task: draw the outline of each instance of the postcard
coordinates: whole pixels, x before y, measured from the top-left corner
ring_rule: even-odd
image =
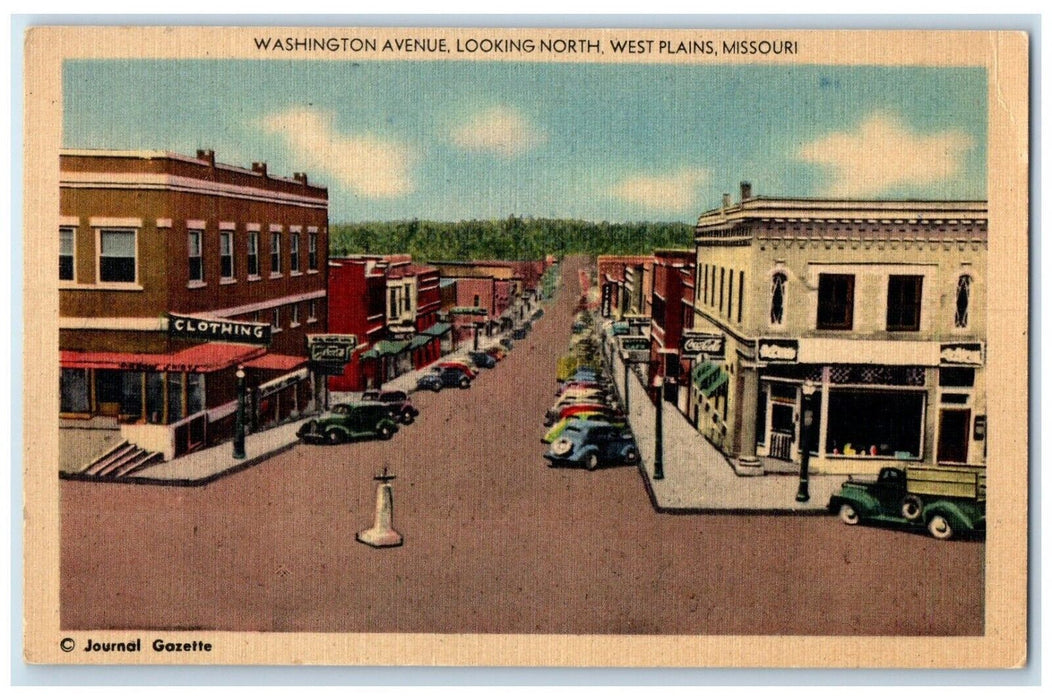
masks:
[[[1024,32],[526,28],[37,26],[25,34],[24,335],[25,658],[31,663],[1018,669],[1027,662],[1028,490],[1028,37]]]

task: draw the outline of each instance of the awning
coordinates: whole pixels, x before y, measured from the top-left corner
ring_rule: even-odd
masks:
[[[174,353],[87,352],[64,350],[60,352],[60,367],[71,369],[99,369],[141,371],[166,371],[207,373],[242,364],[266,354],[265,347],[226,343],[205,343]]]
[[[380,340],[373,347],[361,355],[361,359],[373,359],[390,355],[396,355],[402,352],[408,348],[409,341],[402,341]]]
[[[409,342],[408,350],[414,350],[424,346],[433,341],[435,337],[423,334],[417,334]]]
[[[436,337],[441,336],[449,332],[452,327],[452,324],[448,323],[439,322],[422,331],[423,334]]]
[[[291,371],[306,365],[308,361],[306,357],[292,356],[273,353],[272,352],[244,363],[244,367],[253,369],[277,371]]]
[[[708,386],[701,389],[703,395],[707,397],[711,396],[713,394],[729,381],[729,375],[721,370],[720,369],[714,381],[711,382]]]
[[[701,392],[706,397],[710,396],[721,387],[728,382],[729,376],[721,368],[718,364],[707,362],[695,366],[691,373],[691,377],[694,384]]]

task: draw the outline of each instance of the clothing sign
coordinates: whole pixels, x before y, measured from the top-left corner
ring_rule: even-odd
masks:
[[[763,361],[772,362],[797,362],[799,349],[799,344],[797,340],[779,339],[760,339],[758,346],[758,358]]]
[[[188,339],[269,345],[271,341],[271,328],[269,324],[194,317],[168,313],[168,336],[174,339]]]

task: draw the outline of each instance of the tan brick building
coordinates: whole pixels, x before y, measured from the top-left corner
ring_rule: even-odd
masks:
[[[774,469],[800,462],[802,402],[811,395],[817,418],[811,464],[818,473],[866,473],[892,463],[985,465],[985,284],[987,241],[987,205],[980,201],[857,201],[755,197],[743,182],[741,201],[733,204],[726,195],[722,206],[700,215],[696,230],[695,329],[725,336],[724,356],[699,356],[692,368],[688,415],[697,428],[745,470]]]

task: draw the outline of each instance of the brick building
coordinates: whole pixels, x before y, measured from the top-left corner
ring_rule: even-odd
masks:
[[[725,354],[698,358],[691,370],[692,385],[688,413],[699,430],[745,469],[800,462],[804,400],[811,401],[816,415],[812,469],[830,473],[872,472],[895,463],[985,465],[985,286],[987,239],[987,204],[981,201],[857,201],[755,197],[745,182],[737,205],[726,195],[722,206],[700,215],[696,230],[695,329],[725,336]]]
[[[648,293],[651,314],[650,339],[650,360],[648,376],[652,382],[659,375],[664,381],[664,394],[668,400],[675,402],[681,411],[686,412],[687,406],[690,360],[681,353],[681,341],[684,329],[692,329],[694,316],[694,272],[695,252],[691,250],[657,250],[647,264],[652,266],[652,288]]]
[[[89,420],[121,431],[123,439],[167,458],[231,437],[236,403],[236,370],[243,365],[251,392],[251,424],[258,429],[314,409],[318,397],[306,357],[306,334],[326,332],[328,193],[298,172],[292,179],[270,175],[262,162],[248,169],[217,163],[213,151],[198,151],[195,157],[160,151],[65,150],[60,153],[60,402],[64,420]],[[190,319],[175,322],[171,314]]]

